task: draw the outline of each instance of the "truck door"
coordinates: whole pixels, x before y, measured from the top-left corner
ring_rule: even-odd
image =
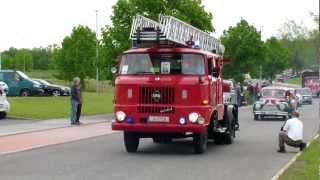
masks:
[[[212,76],[212,70],[214,66],[214,59],[211,55],[209,58],[208,56],[208,73],[211,78],[209,86],[210,98],[211,105],[215,107],[217,105],[216,102],[216,97],[217,99],[216,94],[217,96],[216,90],[217,86],[216,88],[217,83],[216,82],[216,78]]]

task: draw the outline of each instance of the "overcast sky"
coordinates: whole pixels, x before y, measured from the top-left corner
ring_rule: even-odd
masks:
[[[112,7],[116,2],[116,0],[0,0],[0,51],[6,50],[10,47],[27,48],[46,46],[50,44],[60,44],[63,38],[71,32],[73,26],[80,24],[87,25],[95,30],[95,9],[99,10],[99,29],[110,22],[110,16],[112,12]],[[216,31],[215,35],[220,36],[225,29],[236,24],[242,17],[261,30],[264,39],[277,34],[281,24],[288,20],[294,20],[299,23],[302,23],[309,28],[314,28],[315,26],[310,16],[310,12],[318,12],[319,0],[203,0],[206,10],[212,12],[214,17],[213,22]]]

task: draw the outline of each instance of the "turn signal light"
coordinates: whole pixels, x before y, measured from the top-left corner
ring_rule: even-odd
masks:
[[[208,100],[204,100],[201,102],[205,105],[209,104],[208,103]]]

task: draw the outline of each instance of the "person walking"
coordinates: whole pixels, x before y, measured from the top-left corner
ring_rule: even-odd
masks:
[[[79,125],[80,123],[79,119],[80,119],[82,104],[82,100],[81,85],[80,78],[77,77],[73,79],[73,83],[71,87],[71,115],[70,119],[71,121],[71,125]]]
[[[297,109],[297,106],[294,94],[289,91],[288,92],[287,90],[286,95],[288,106],[288,114],[289,118],[292,118],[293,111],[294,113]]]
[[[285,149],[285,144],[286,144],[293,147],[300,148],[300,151],[304,150],[306,146],[306,143],[303,142],[303,124],[299,119],[299,113],[296,111],[294,111],[293,114],[293,118],[289,119],[285,122],[284,127],[283,125],[279,134],[279,147],[278,152],[282,153],[286,152]]]

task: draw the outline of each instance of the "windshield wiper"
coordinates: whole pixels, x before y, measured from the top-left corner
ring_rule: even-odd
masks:
[[[139,71],[140,72],[135,72],[135,74],[155,74],[153,72]]]

